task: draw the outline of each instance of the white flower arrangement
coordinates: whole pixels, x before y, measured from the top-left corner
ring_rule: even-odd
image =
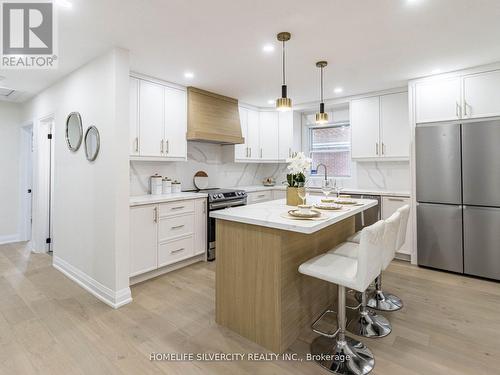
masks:
[[[287,180],[288,186],[293,187],[297,186],[297,183],[301,182],[305,182],[305,174],[309,171],[311,167],[312,159],[305,156],[304,152],[298,152],[295,156],[286,160],[289,164],[287,168],[289,172],[287,175]]]

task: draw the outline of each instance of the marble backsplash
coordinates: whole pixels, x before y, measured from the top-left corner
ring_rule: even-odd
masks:
[[[209,188],[257,185],[261,184],[263,179],[267,177],[274,177],[279,185],[285,178],[286,164],[234,163],[234,147],[216,144],[197,142],[188,142],[187,151],[188,162],[158,162],[130,161],[130,192],[132,196],[147,194],[149,190],[149,177],[155,173],[179,180],[182,185],[182,190],[194,190],[193,177],[196,172],[201,170],[209,174]]]
[[[279,185],[285,180],[286,164],[234,163],[234,146],[224,146],[217,144],[194,142],[188,142],[188,162],[156,162],[130,161],[130,192],[132,196],[148,194],[149,190],[149,177],[155,173],[179,180],[182,185],[182,190],[194,190],[193,177],[196,172],[202,170],[209,174],[209,187],[226,187],[260,185],[265,177],[274,177]],[[338,178],[338,184],[343,187],[348,188],[396,191],[410,191],[410,173],[409,162],[382,161],[384,162],[352,162],[352,176],[348,178]],[[321,182],[321,177],[313,177],[310,184],[320,186]]]

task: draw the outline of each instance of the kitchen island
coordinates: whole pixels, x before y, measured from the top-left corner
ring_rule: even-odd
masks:
[[[321,220],[296,220],[283,217],[293,207],[286,205],[285,200],[277,200],[211,212],[210,216],[217,219],[216,230],[216,322],[276,353],[282,353],[295,341],[303,328],[310,325],[322,311],[335,301],[336,293],[335,286],[323,281],[301,275],[298,271],[299,265],[309,259],[330,249],[343,241],[354,232],[354,215],[376,205],[377,201],[359,199],[357,205],[346,205],[341,211],[322,211],[325,218]],[[308,197],[308,203],[318,202],[321,197]]]

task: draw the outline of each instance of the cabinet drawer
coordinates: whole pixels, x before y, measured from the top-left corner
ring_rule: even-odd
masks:
[[[178,240],[160,244],[158,250],[158,267],[162,267],[167,265],[190,257],[194,255],[193,236],[189,236],[189,237]]]
[[[248,193],[248,204],[263,202],[267,201],[272,200],[272,191],[270,190],[268,191],[261,191]]]
[[[194,200],[181,200],[183,201],[172,202],[168,203],[160,204],[160,217],[170,216],[185,213],[189,213],[194,212]]]
[[[160,242],[184,235],[192,234],[194,229],[194,215],[190,214],[185,215],[166,218],[161,218],[159,224],[159,240]]]

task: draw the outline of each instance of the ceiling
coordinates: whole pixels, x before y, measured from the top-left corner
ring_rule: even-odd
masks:
[[[295,104],[313,101],[319,97],[319,73],[315,65],[316,60],[325,59],[330,63],[325,71],[325,99],[402,86],[410,79],[430,74],[437,69],[443,72],[500,61],[500,21],[500,0],[318,0],[311,2],[300,0],[277,1],[256,0],[69,0],[72,8],[58,7],[59,25],[59,69],[51,71],[0,71],[5,78],[0,85],[25,92],[24,99],[40,91],[83,64],[114,46],[130,49],[131,70],[180,84],[191,85],[236,98],[243,102],[259,106],[269,106],[268,101],[280,96],[281,74],[280,45],[274,37],[280,31],[290,31],[293,37],[287,45],[289,95]],[[267,42],[276,46],[275,52],[265,53],[262,48]],[[183,74],[187,71],[194,72],[194,78],[186,79]],[[335,94],[334,87],[343,87],[343,93]]]

